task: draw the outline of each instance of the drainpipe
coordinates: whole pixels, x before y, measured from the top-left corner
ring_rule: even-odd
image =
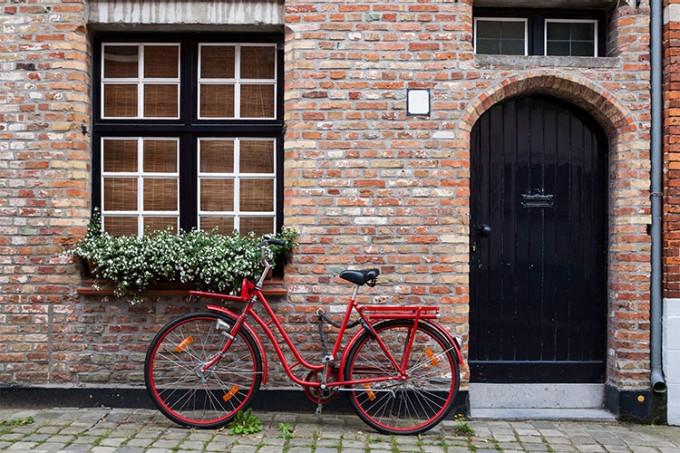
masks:
[[[653,391],[657,393],[663,393],[667,390],[662,368],[662,223],[662,157],[663,97],[662,87],[663,79],[662,67],[663,59],[662,40],[663,18],[663,5],[662,0],[651,0],[651,47],[650,51],[651,69],[651,204],[652,215],[651,236],[651,299],[650,303],[651,331],[651,383]]]

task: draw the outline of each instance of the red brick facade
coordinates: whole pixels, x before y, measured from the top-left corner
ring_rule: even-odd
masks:
[[[678,75],[680,60],[680,23],[676,20],[671,20],[664,24],[664,102],[665,106],[664,129],[664,141],[665,159],[664,172],[665,176],[664,211],[664,255],[665,297],[674,298],[680,297],[680,234],[677,227],[680,220],[679,211],[680,201],[680,143],[676,137],[680,131],[680,95],[678,90],[679,84]],[[680,4],[680,2],[673,0],[664,2],[667,6]]]
[[[468,290],[469,132],[479,116],[494,104],[513,95],[532,92],[552,93],[588,110],[608,132],[611,150],[609,288],[610,299],[609,358],[608,382],[618,387],[645,387],[648,374],[649,304],[649,239],[645,231],[649,218],[649,122],[648,9],[620,6],[613,18],[609,56],[615,60],[615,67],[602,69],[534,66],[527,62],[503,67],[476,63],[472,47],[472,12],[469,2],[422,3],[418,2],[363,3],[357,4],[290,2],[286,6],[287,37],[286,106],[286,222],[302,231],[301,244],[286,278],[290,299],[298,311],[312,311],[316,304],[343,301],[327,277],[337,266],[379,264],[393,287],[380,287],[380,292],[393,299],[447,306],[445,322],[459,334],[467,334]],[[430,87],[433,97],[431,118],[406,117],[405,88]]]
[[[398,1],[382,2],[285,1],[285,143],[284,182],[285,224],[300,231],[299,246],[285,272],[286,299],[277,308],[305,349],[316,349],[315,326],[306,324],[319,306],[338,307],[347,300],[349,289],[331,276],[347,266],[380,266],[384,284],[371,291],[394,302],[438,304],[445,308],[442,322],[467,340],[469,303],[470,132],[476,120],[495,103],[522,93],[549,93],[584,108],[607,130],[610,148],[608,297],[609,315],[607,384],[619,389],[649,388],[649,221],[649,7],[619,6],[610,20],[608,54],[597,63],[539,58],[493,61],[477,58],[472,49],[472,1]],[[144,351],[153,332],[184,308],[152,300],[131,308],[125,301],[79,296],[75,289],[83,285],[79,267],[59,254],[82,235],[90,212],[91,51],[84,4],[80,2],[1,3],[6,31],[0,38],[2,65],[0,100],[0,262],[0,384],[139,384]],[[678,270],[673,202],[674,141],[667,137],[666,278],[668,295],[676,294]],[[406,89],[427,87],[432,93],[431,117],[406,116]],[[672,94],[668,94],[667,132],[674,134]],[[672,44],[667,51],[669,65],[673,64]]]

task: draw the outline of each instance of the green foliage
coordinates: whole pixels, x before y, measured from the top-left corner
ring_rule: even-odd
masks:
[[[93,266],[92,273],[95,278],[111,280],[115,286],[115,295],[119,297],[134,292],[141,291],[158,282],[168,282],[195,283],[200,289],[234,293],[240,289],[242,278],[256,278],[261,274],[259,245],[263,240],[252,233],[241,236],[236,231],[230,236],[221,235],[215,231],[209,232],[194,230],[177,234],[169,230],[146,233],[141,236],[111,236],[102,230],[100,212],[94,210],[86,235],[69,254],[82,258]],[[275,237],[286,242],[284,246],[270,246],[270,250],[279,263],[294,246],[297,233],[288,227]]]
[[[20,426],[29,425],[34,423],[34,420],[32,416],[28,416],[28,417],[21,418],[17,418],[5,421],[0,421],[0,426]]]
[[[465,436],[469,437],[475,435],[473,428],[469,426],[469,425],[466,421],[465,416],[461,414],[455,414],[454,419],[457,423],[453,428],[453,434],[460,436]]]
[[[289,424],[285,424],[287,423],[280,422],[278,426],[278,431],[281,432],[281,436],[279,436],[285,440],[289,440],[293,438],[293,427]]]
[[[248,408],[245,412],[239,410],[234,419],[230,422],[228,426],[230,434],[235,435],[248,435],[262,431],[263,427],[259,418],[252,414],[252,409]]]

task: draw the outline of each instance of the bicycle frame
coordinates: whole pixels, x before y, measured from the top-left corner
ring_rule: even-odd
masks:
[[[358,306],[356,300],[359,286],[355,287],[353,295],[348,304],[330,356],[325,357],[322,364],[312,364],[305,360],[280,322],[258,286],[244,278],[240,297],[214,293],[190,291],[190,295],[246,304],[240,314],[236,314],[228,309],[220,306],[208,305],[209,310],[226,314],[235,317],[237,321],[220,352],[203,367],[202,371],[206,371],[220,360],[230,346],[236,333],[243,327],[252,330],[247,321],[250,316],[263,330],[272,344],[289,378],[298,385],[317,388],[323,386],[322,382],[300,379],[293,374],[293,369],[300,365],[311,371],[321,372],[328,371],[330,363],[337,358],[352,312],[356,311],[360,318],[360,323],[363,328],[372,332],[385,355],[399,372],[398,376],[368,378],[348,381],[330,381],[324,384],[328,387],[335,387],[376,382],[402,380],[407,378],[406,367],[415,335],[409,335],[402,360],[398,363],[372,327],[372,321],[386,319],[413,319],[416,324],[421,320],[435,319],[438,315],[438,307],[414,306]],[[296,362],[289,364],[281,347],[278,343],[269,325],[273,324],[294,356]],[[254,305],[259,300],[270,319],[268,323],[253,310]],[[255,335],[258,345],[263,353],[264,371],[263,382],[266,383],[267,359],[261,340]],[[361,330],[348,342],[348,349],[361,334]],[[456,343],[452,342],[459,361],[462,359]],[[342,369],[344,364],[344,356],[339,368]]]

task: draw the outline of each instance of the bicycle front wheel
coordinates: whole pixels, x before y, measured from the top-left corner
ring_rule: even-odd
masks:
[[[398,365],[402,364],[410,338],[414,335],[411,350],[406,362],[406,375],[403,379],[351,384],[351,391],[347,392],[350,403],[359,417],[376,430],[389,434],[417,434],[429,430],[443,420],[451,410],[459,385],[459,370],[454,345],[433,326],[421,322],[414,326],[415,322],[410,320],[390,320],[373,325],[374,330]],[[344,372],[344,380],[351,381],[400,376],[399,372],[372,334],[365,331],[353,345],[346,358]]]
[[[262,358],[257,344],[251,334],[242,327],[225,355],[218,357],[227,339],[225,333],[226,325],[233,326],[236,320],[221,314],[209,313],[197,313],[181,317],[167,324],[154,338],[147,352],[144,372],[147,391],[158,409],[168,418],[181,425],[199,428],[215,428],[230,422],[239,410],[247,408],[260,386],[262,377]],[[214,359],[219,359],[211,366],[206,366]]]

